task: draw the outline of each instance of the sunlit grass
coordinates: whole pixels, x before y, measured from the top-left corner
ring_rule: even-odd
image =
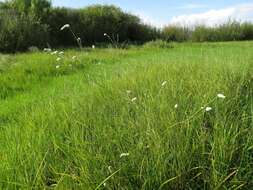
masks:
[[[253,174],[252,168],[253,132],[253,77],[253,42],[231,43],[183,44],[173,44],[173,48],[159,47],[140,48],[134,47],[128,50],[106,49],[87,49],[82,51],[68,50],[60,56],[58,52],[52,55],[48,52],[20,54],[13,56],[0,56],[0,99],[0,160],[0,188],[5,189],[41,189],[45,188],[66,189],[231,189],[248,189],[252,188]]]

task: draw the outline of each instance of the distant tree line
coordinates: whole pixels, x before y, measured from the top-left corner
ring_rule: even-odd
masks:
[[[210,26],[200,25],[193,27],[187,27],[174,25],[170,25],[163,28],[162,33],[163,38],[168,41],[176,41],[181,42],[185,41],[202,42],[207,42],[230,41],[234,41],[253,40],[253,23],[247,22],[240,22],[233,20],[228,20],[227,22],[216,26]]]
[[[167,41],[176,41],[180,42],[187,41],[194,41],[198,42],[211,41],[251,40],[253,40],[253,23],[242,23],[234,21],[230,21],[217,27],[197,26],[193,28],[174,25],[167,26],[162,29],[158,29],[152,26],[143,23],[140,18],[134,15],[124,12],[118,7],[107,5],[95,5],[80,9],[60,8],[53,8],[50,0],[8,0],[0,4],[0,52],[9,52],[24,51],[33,45],[40,48],[49,47],[55,48],[58,47],[72,47],[76,46],[76,42],[69,30],[59,30],[63,25],[70,24],[71,28],[82,41],[82,46],[90,46],[94,44],[109,43],[108,39],[104,34],[108,34],[113,40],[119,43],[132,43],[141,44],[152,40],[161,39]]]
[[[121,42],[130,43],[144,43],[144,42],[156,39],[159,35],[160,31],[154,27],[142,23],[141,19],[134,15],[124,12],[118,7],[107,5],[95,5],[80,9],[60,8],[53,8],[50,1],[46,0],[10,0],[0,4],[0,52],[13,52],[27,50],[28,47],[33,46],[41,48],[49,46],[54,47],[71,47],[76,46],[76,42],[69,30],[60,30],[61,27],[66,24],[70,24],[71,28],[80,39],[82,39],[83,46],[89,46],[98,43],[108,43],[108,38],[104,34],[108,34],[113,40],[119,43]]]

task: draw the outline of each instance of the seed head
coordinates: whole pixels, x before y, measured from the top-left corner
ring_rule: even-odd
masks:
[[[133,102],[135,102],[137,99],[137,97],[135,97],[130,100]]]
[[[129,156],[129,153],[121,153],[120,156],[120,158]]]
[[[167,81],[164,81],[162,84],[162,86],[165,86],[167,83]]]
[[[49,48],[44,48],[44,51],[46,52],[50,52],[53,51]]]
[[[223,99],[225,99],[227,97],[223,94],[217,94],[217,97]]]
[[[62,26],[60,30],[63,31],[65,29],[70,27],[70,25],[68,24],[66,24]]]
[[[58,51],[55,51],[50,54],[53,55],[54,55],[58,53]]]
[[[211,111],[213,109],[210,107],[206,107],[205,110],[207,112]]]

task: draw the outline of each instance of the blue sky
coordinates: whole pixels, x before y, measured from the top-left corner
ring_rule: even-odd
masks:
[[[82,7],[89,5],[96,4],[112,4],[116,5],[120,7],[124,10],[140,16],[144,22],[158,26],[163,26],[163,25],[176,23],[189,25],[194,24],[201,24],[214,25],[223,22],[229,18],[233,18],[242,21],[253,21],[253,0],[190,0],[172,0],[107,0],[53,0],[53,6],[61,6],[77,8]]]

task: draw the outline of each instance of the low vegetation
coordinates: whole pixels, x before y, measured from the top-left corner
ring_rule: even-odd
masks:
[[[153,42],[141,47],[132,47],[128,49],[96,49],[89,48],[78,50],[38,52],[12,55],[0,55],[0,147],[0,189],[148,189],[249,189],[253,186],[252,182],[253,120],[253,42],[203,43],[184,43],[168,46],[161,42]]]

